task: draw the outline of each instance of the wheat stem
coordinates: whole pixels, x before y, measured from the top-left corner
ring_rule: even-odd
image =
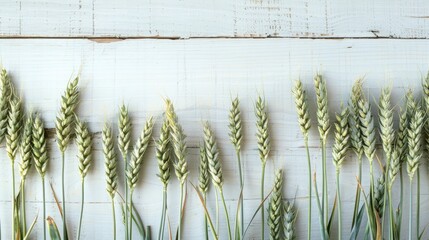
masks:
[[[226,218],[228,231],[229,240],[232,240],[232,233],[231,229],[229,216],[228,211],[225,200],[222,188],[220,187],[218,187],[218,190],[220,193],[221,198],[223,205]]]
[[[44,240],[46,240],[46,207],[45,194],[46,196],[45,191],[45,180],[43,176],[42,178],[42,187],[43,203],[43,228]]]
[[[336,171],[336,176],[337,192],[338,210],[338,240],[341,240],[342,238],[342,233],[341,235],[342,227],[342,215],[341,198],[340,183],[339,185],[340,179],[340,171]]]
[[[78,234],[77,239],[80,240],[81,233],[82,221],[84,205],[84,179],[82,179],[81,184],[81,204],[80,215],[78,229]]]
[[[111,199],[112,212],[113,220],[113,239],[116,240],[116,215],[115,211],[114,196],[112,196]]]

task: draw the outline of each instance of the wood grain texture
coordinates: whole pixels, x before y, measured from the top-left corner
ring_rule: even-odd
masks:
[[[219,142],[225,177],[225,192],[230,212],[234,213],[239,192],[236,161],[233,148],[228,139],[228,113],[231,97],[238,95],[241,101],[245,131],[244,136],[243,156],[246,187],[244,191],[246,225],[259,203],[260,160],[257,153],[254,120],[253,103],[258,93],[264,94],[268,104],[273,146],[272,155],[267,164],[266,187],[268,193],[272,185],[274,171],[278,168],[284,168],[286,177],[284,192],[288,199],[296,199],[299,215],[297,223],[298,240],[306,235],[307,189],[307,168],[303,141],[297,123],[291,88],[294,80],[300,77],[309,91],[312,111],[315,107],[312,77],[319,70],[328,80],[329,101],[331,118],[342,102],[346,104],[354,79],[365,75],[365,91],[371,100],[378,97],[381,87],[387,84],[393,84],[394,103],[400,106],[402,95],[408,87],[416,88],[416,93],[420,94],[421,76],[427,72],[429,59],[427,42],[423,40],[349,40],[257,39],[204,39],[184,41],[162,40],[127,40],[109,43],[99,43],[87,40],[3,39],[0,43],[0,55],[2,64],[7,68],[24,99],[27,108],[41,113],[49,130],[54,127],[54,118],[59,108],[59,100],[68,80],[81,72],[81,99],[78,113],[84,120],[88,121],[95,140],[94,162],[87,178],[85,216],[82,234],[83,239],[111,239],[111,214],[109,197],[105,190],[103,158],[101,153],[100,132],[105,120],[116,125],[119,104],[124,102],[129,106],[133,123],[135,140],[146,118],[153,114],[157,120],[154,137],[158,135],[163,108],[163,98],[168,97],[172,99],[188,139],[189,148],[190,182],[197,183],[198,147],[202,137],[202,120],[209,120]],[[161,184],[155,175],[158,171],[152,145],[145,159],[140,181],[134,195],[134,201],[145,223],[152,226],[153,234],[157,233],[161,208]],[[76,147],[72,146],[66,153],[66,187],[68,206],[69,226],[74,237],[77,226],[80,195],[80,182],[76,156]],[[0,214],[3,238],[9,238],[10,232],[10,162],[6,160],[5,150],[0,148],[0,166],[4,171],[0,178]],[[343,169],[341,182],[344,204],[344,234],[348,235],[355,190],[356,162],[351,153]],[[202,223],[203,211],[193,189],[188,184],[188,196],[184,227],[184,239],[201,239],[203,235]],[[39,176],[32,170],[28,181],[29,219],[41,212],[41,189]],[[60,192],[60,155],[50,130],[50,163],[48,177],[56,191]],[[169,188],[168,213],[173,230],[177,226],[178,196],[178,183],[174,177]],[[313,171],[320,172],[320,153],[318,147],[317,129],[313,126],[310,138]],[[422,187],[422,225],[429,222],[427,203],[429,197],[427,188]],[[334,198],[334,170],[328,153],[329,186],[330,201]],[[246,236],[250,239],[258,238],[260,220],[257,216]],[[49,208],[48,214],[61,222],[50,192],[48,191]],[[313,216],[314,236],[319,235],[317,214],[314,208]],[[209,198],[209,210],[214,212],[214,195],[212,189]],[[32,239],[39,239],[42,235],[40,222]],[[422,169],[424,187],[428,181],[425,163]],[[226,238],[226,226],[222,224],[221,233],[222,239]],[[124,230],[118,221],[120,237]],[[119,200],[116,212],[120,219]],[[369,183],[364,174],[364,187]],[[403,220],[407,223],[407,212]],[[312,114],[313,123],[316,117]]]
[[[114,1],[110,0],[92,0],[88,1],[76,0],[45,0],[41,1],[27,0],[1,0],[0,5],[2,12],[0,19],[0,36],[5,37],[118,37],[122,38],[135,37],[175,38],[210,37],[275,37],[346,38],[353,37],[376,38],[429,38],[428,12],[429,2],[422,0],[413,1],[401,0],[392,1],[384,0],[345,1],[337,0],[317,0],[313,1],[289,0],[234,0],[205,1],[191,0],[163,0],[159,1],[141,0]]]

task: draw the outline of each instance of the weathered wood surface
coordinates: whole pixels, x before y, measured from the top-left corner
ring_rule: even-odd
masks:
[[[88,1],[76,0],[13,1],[4,0],[0,2],[1,11],[0,18],[0,37],[117,37],[123,38],[132,37],[177,38],[204,37],[281,37],[348,38],[352,37],[375,38],[429,38],[429,2],[422,0],[413,1],[401,0],[370,0],[358,1],[324,0],[307,1],[295,0],[250,0],[232,1],[228,0],[212,1],[184,0],[163,0],[159,1],[139,0],[116,1],[110,0],[92,0]]]
[[[309,91],[312,110],[314,105],[312,78],[317,71],[322,72],[328,82],[330,112],[332,118],[341,102],[347,103],[352,84],[357,77],[365,76],[365,90],[371,101],[378,97],[382,86],[389,84],[393,85],[394,103],[401,107],[401,97],[408,87],[414,88],[419,95],[421,79],[428,69],[429,46],[425,40],[361,40],[246,39],[204,39],[183,41],[163,40],[129,40],[107,43],[100,43],[88,40],[42,39],[2,39],[0,43],[1,62],[8,70],[24,99],[27,109],[40,112],[46,122],[46,127],[52,129],[55,115],[58,110],[60,97],[68,80],[81,72],[81,101],[78,109],[79,115],[90,124],[90,129],[94,132],[95,146],[94,162],[86,182],[86,201],[83,234],[84,239],[111,239],[111,212],[109,198],[105,190],[103,158],[101,153],[100,131],[105,121],[116,123],[119,103],[125,102],[130,107],[136,137],[147,117],[152,114],[157,120],[154,138],[158,135],[163,109],[163,99],[169,96],[173,101],[188,138],[189,150],[190,182],[197,183],[198,148],[202,135],[202,121],[208,120],[214,129],[221,148],[225,180],[225,193],[231,214],[234,213],[239,192],[236,160],[233,149],[228,139],[228,113],[231,97],[240,96],[245,129],[243,155],[246,188],[244,192],[246,225],[259,203],[260,162],[256,147],[253,105],[258,93],[264,94],[268,104],[273,147],[272,155],[268,162],[266,184],[267,194],[271,186],[275,169],[282,167],[285,171],[285,194],[288,199],[295,198],[299,213],[297,224],[298,239],[306,235],[307,209],[307,167],[302,138],[297,124],[291,89],[294,80],[300,77]],[[144,165],[134,199],[145,223],[152,226],[153,234],[157,233],[161,208],[161,184],[155,175],[158,171],[154,155],[154,148],[150,146]],[[69,224],[74,237],[77,226],[80,194],[80,178],[77,168],[76,149],[73,145],[67,153],[66,189],[67,193]],[[10,238],[10,210],[11,188],[10,162],[1,147],[0,156],[3,173],[0,179],[0,214],[3,238]],[[202,224],[203,210],[193,190],[189,184],[184,230],[185,239],[200,239],[203,235]],[[351,157],[345,163],[341,185],[344,203],[344,234],[348,233],[352,211],[355,189],[356,160]],[[32,170],[28,182],[28,219],[41,212],[41,185],[37,172]],[[56,191],[60,193],[60,155],[50,130],[50,164],[48,178]],[[169,216],[173,230],[177,224],[178,199],[177,180],[173,176],[169,190]],[[313,170],[320,172],[320,154],[318,148],[317,130],[313,126],[310,138]],[[422,187],[422,225],[429,222],[427,203],[428,197],[427,188]],[[334,198],[334,170],[328,153],[330,200]],[[48,191],[48,213],[61,223],[50,191]],[[246,236],[251,239],[258,238],[260,217],[257,217]],[[319,236],[317,212],[314,208],[313,219],[313,236]],[[32,239],[40,239],[42,235],[40,222]],[[423,186],[427,183],[426,163],[422,166]],[[213,189],[209,198],[209,211],[214,211]],[[221,234],[223,240],[226,236],[226,226],[222,225]],[[120,238],[123,229],[118,220]],[[117,216],[121,217],[118,200]],[[363,183],[367,186],[367,176]],[[407,223],[407,213],[403,220]]]

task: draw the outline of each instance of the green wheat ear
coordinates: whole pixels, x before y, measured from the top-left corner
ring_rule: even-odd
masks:
[[[267,160],[271,149],[270,136],[268,124],[269,120],[268,119],[268,115],[266,110],[266,106],[265,99],[264,99],[260,96],[258,96],[255,107],[255,113],[257,121],[256,124],[257,130],[257,134],[256,134],[258,142],[258,146],[259,154],[261,160],[264,164]]]
[[[86,176],[89,168],[92,161],[92,140],[88,127],[87,123],[83,122],[77,117],[76,118],[76,142],[78,149],[78,153],[77,157],[79,161],[79,169],[82,179]]]
[[[65,152],[65,151],[73,133],[73,126],[75,118],[74,116],[75,112],[74,112],[78,102],[78,97],[79,93],[78,88],[79,77],[77,77],[68,83],[67,88],[61,98],[61,105],[60,110],[56,118],[55,125],[56,129],[57,143],[61,152]]]
[[[5,137],[7,131],[8,121],[8,114],[10,106],[9,102],[12,95],[12,84],[7,72],[5,69],[1,69],[0,80],[0,142],[2,142]]]

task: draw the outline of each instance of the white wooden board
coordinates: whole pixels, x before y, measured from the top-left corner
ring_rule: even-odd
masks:
[[[82,235],[84,239],[112,239],[110,199],[105,191],[103,158],[100,149],[100,131],[105,121],[116,124],[118,105],[124,102],[129,106],[135,131],[134,138],[142,128],[145,119],[151,114],[157,118],[155,137],[157,136],[163,109],[163,99],[168,97],[173,100],[180,120],[188,136],[190,176],[189,181],[197,183],[198,148],[202,135],[202,121],[209,120],[216,133],[221,149],[225,180],[225,192],[230,212],[234,212],[239,191],[236,162],[233,149],[228,139],[228,112],[231,97],[238,95],[241,100],[245,131],[243,155],[246,188],[244,192],[246,225],[259,202],[260,161],[257,154],[254,123],[253,104],[258,93],[264,94],[268,104],[273,146],[272,156],[268,162],[266,184],[267,193],[272,183],[274,170],[282,167],[285,171],[285,195],[289,200],[295,197],[299,213],[297,224],[298,240],[306,236],[307,208],[307,167],[301,134],[298,128],[291,90],[292,82],[299,77],[303,80],[310,93],[311,108],[314,109],[312,78],[317,71],[321,71],[328,81],[331,118],[342,102],[346,104],[354,79],[365,75],[365,91],[372,99],[377,98],[382,86],[392,83],[395,103],[400,105],[402,95],[408,87],[416,88],[419,94],[421,78],[428,70],[429,46],[425,40],[313,40],[291,39],[204,39],[183,41],[165,40],[129,40],[107,43],[100,43],[88,40],[42,39],[2,39],[0,43],[0,60],[8,70],[24,99],[27,108],[41,113],[50,131],[50,165],[48,177],[56,191],[60,192],[60,157],[52,132],[54,118],[59,106],[59,99],[69,79],[81,71],[81,101],[78,111],[80,116],[89,123],[95,139],[94,163],[87,179],[85,217]],[[134,200],[145,223],[152,226],[153,234],[157,233],[161,208],[161,184],[155,175],[157,170],[153,147],[150,147],[141,174],[141,180],[135,192]],[[69,226],[74,237],[79,215],[80,184],[76,160],[76,149],[73,145],[67,153],[66,187],[68,206]],[[0,166],[4,170],[0,180],[0,216],[3,238],[8,239],[10,235],[10,164],[2,147],[0,153]],[[203,235],[202,223],[203,211],[193,189],[188,184],[188,201],[185,218],[184,239],[201,239]],[[351,157],[345,163],[341,186],[344,200],[344,234],[348,234],[355,189],[356,160]],[[30,218],[41,212],[41,187],[38,175],[32,170],[28,183],[28,213]],[[169,216],[173,229],[177,224],[178,198],[177,181],[173,176],[169,191]],[[314,126],[311,133],[312,161],[313,169],[320,173],[320,154],[318,148],[317,130]],[[428,189],[422,187],[422,225],[429,222],[427,203]],[[257,216],[247,235],[249,239],[258,239],[260,218]],[[48,190],[48,213],[61,223],[51,194]],[[331,201],[334,196],[334,169],[328,159],[330,195]],[[314,236],[319,234],[317,213],[314,208],[313,216]],[[40,239],[42,235],[40,222],[32,239]],[[423,164],[423,186],[428,181],[426,168]],[[210,212],[214,210],[213,191],[209,203]],[[226,236],[226,228],[222,225],[221,234],[223,240]],[[118,238],[122,236],[123,228],[118,220],[119,233]],[[119,204],[117,214],[120,220]],[[403,220],[407,223],[407,213]]]
[[[193,37],[312,37],[319,38],[354,37],[375,38],[379,37],[396,38],[429,38],[428,14],[429,2],[422,0],[411,1],[403,0],[371,0],[357,1],[323,0],[306,1],[296,0],[235,0],[206,1],[190,0],[163,0],[159,1],[141,0],[116,1],[110,0],[92,0],[88,1],[76,0],[47,0],[39,1],[26,0],[18,1],[1,0],[0,5],[0,36],[7,37],[13,36],[20,37],[122,37],[186,38]]]

